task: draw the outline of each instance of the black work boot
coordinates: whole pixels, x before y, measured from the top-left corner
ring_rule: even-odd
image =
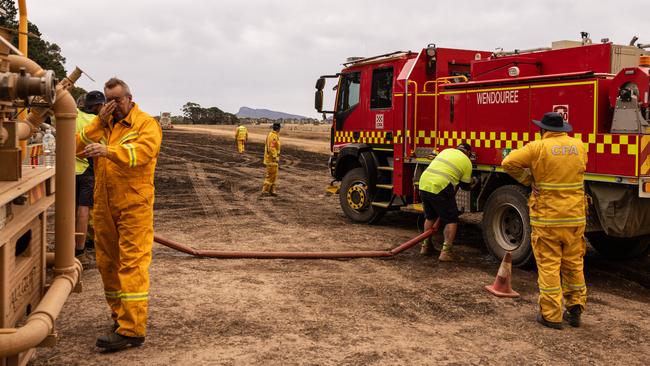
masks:
[[[113,351],[122,349],[126,348],[130,346],[135,347],[141,346],[144,342],[145,338],[143,337],[130,337],[121,335],[117,333],[112,333],[107,335],[98,337],[96,344],[97,347],[102,348],[107,351]]]
[[[553,329],[562,330],[563,328],[562,323],[551,322],[546,320],[541,313],[538,313],[536,318],[537,322],[545,326]]]
[[[572,327],[580,327],[582,309],[580,305],[576,305],[566,309],[563,315],[563,319],[569,323]]]

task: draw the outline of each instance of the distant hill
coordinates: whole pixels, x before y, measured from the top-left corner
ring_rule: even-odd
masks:
[[[278,119],[307,119],[307,117],[280,112],[268,110],[269,109],[256,109],[245,107],[241,107],[236,116],[239,118],[265,118],[273,120]]]

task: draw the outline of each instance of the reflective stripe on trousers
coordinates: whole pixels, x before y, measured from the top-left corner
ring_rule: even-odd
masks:
[[[587,292],[583,270],[583,258],[586,248],[584,237],[584,226],[564,227],[547,227],[533,226],[531,242],[538,269],[539,302],[540,310],[545,319],[552,322],[562,322],[562,298],[567,308],[579,304],[584,310]]]
[[[93,215],[97,264],[104,286],[106,300],[111,310],[112,319],[118,323],[117,333],[127,336],[145,337],[148,313],[149,269],[153,240],[153,201],[140,195],[153,187],[146,185],[132,187],[129,182],[116,187],[96,187]]]
[[[263,187],[263,192],[270,193],[275,193],[277,178],[278,177],[279,165],[277,164],[266,164],[266,170],[265,177]]]

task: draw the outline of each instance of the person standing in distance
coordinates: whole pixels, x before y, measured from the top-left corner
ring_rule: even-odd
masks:
[[[280,145],[279,132],[281,128],[281,122],[275,122],[271,126],[272,130],[268,135],[265,142],[264,163],[266,166],[266,170],[262,192],[262,196],[270,195],[271,196],[277,196],[276,189],[276,184],[279,168]]]
[[[235,137],[238,151],[240,154],[245,152],[245,143],[247,142],[248,134],[247,128],[240,123],[239,124],[236,130],[236,134]]]

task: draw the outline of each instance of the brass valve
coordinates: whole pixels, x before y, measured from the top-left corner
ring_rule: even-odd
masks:
[[[22,68],[19,73],[5,72],[0,74],[0,100],[7,101],[13,101],[17,99],[27,100],[30,96],[40,96],[44,102],[50,104],[54,103],[56,94],[56,79],[52,70],[48,70],[42,77],[34,77],[27,73]]]

